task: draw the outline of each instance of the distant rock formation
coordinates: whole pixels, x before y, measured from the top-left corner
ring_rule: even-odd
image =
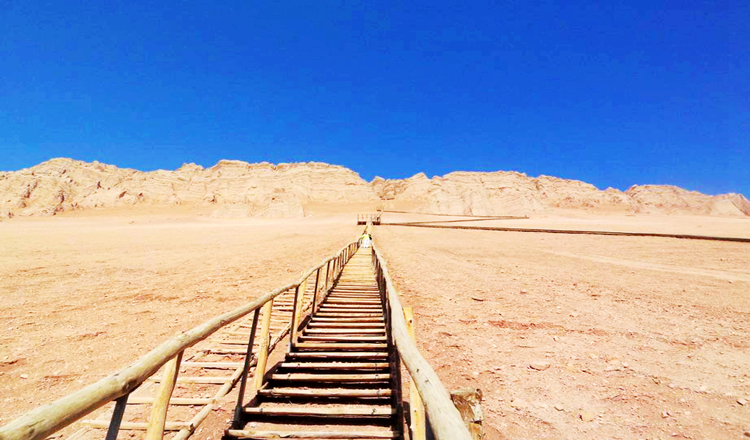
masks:
[[[580,209],[596,212],[612,212],[750,216],[750,201],[741,194],[708,195],[672,186],[660,185],[633,186],[625,192],[610,188],[603,191],[588,183],[547,176],[532,177],[516,172],[455,172],[431,179],[422,173],[406,179],[384,179],[377,177],[369,184],[353,171],[343,167],[316,162],[284,164],[257,163],[223,160],[209,168],[189,163],[174,171],[143,172],[95,162],[91,163],[59,158],[21,171],[0,173],[0,217],[48,215],[74,210],[139,205],[188,205],[213,207],[212,216],[218,218],[273,217],[300,217],[306,215],[309,205],[325,204],[341,208],[368,205],[428,213],[464,215],[512,215],[551,212],[562,209]]]
[[[455,172],[429,179],[422,173],[406,179],[388,180],[377,178],[371,183],[378,196],[387,201],[389,209],[457,215],[511,215],[549,212],[561,209],[581,209],[596,212],[618,212],[641,213],[716,215],[727,216],[750,216],[750,202],[741,194],[729,194],[712,196],[672,186],[662,185],[634,186],[624,192],[611,188],[602,191],[590,184],[584,182],[547,176],[533,178],[521,173],[499,171],[495,172]]]
[[[266,217],[297,217],[305,215],[304,205],[311,202],[344,204],[369,202],[375,205],[379,200],[367,182],[347,168],[320,163],[271,164],[267,163],[251,164],[245,162],[222,160],[210,169],[189,163],[174,171],[162,171],[144,172],[96,163],[88,163],[67,159],[54,159],[31,168],[9,173],[0,173],[0,216],[51,215],[60,212],[90,208],[103,208],[133,205],[181,205],[216,206],[213,216],[228,218],[257,216]]]

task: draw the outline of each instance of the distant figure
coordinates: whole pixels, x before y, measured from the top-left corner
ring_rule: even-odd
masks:
[[[372,244],[372,237],[370,233],[364,232],[360,238],[360,246],[364,248],[370,248]]]

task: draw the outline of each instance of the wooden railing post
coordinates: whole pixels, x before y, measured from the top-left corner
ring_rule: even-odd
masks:
[[[313,295],[312,302],[312,309],[311,313],[315,313],[316,309],[316,305],[318,293],[320,277],[320,269],[319,267],[316,273],[316,277]]]
[[[410,377],[409,384],[411,422],[412,440],[426,440],[426,421],[425,417],[424,406],[418,391]],[[406,322],[407,330],[412,338],[416,343],[416,335],[413,311],[412,307],[403,307],[404,317]]]
[[[234,416],[232,426],[233,428],[238,429],[242,422],[242,418],[245,392],[252,355],[252,350],[254,343],[259,315],[260,309],[256,309],[253,313],[253,318],[244,362],[242,375],[240,379],[240,383],[236,406],[235,407]]]
[[[324,299],[327,295],[329,290],[329,279],[330,265],[331,261],[329,260],[326,265],[325,283],[323,293],[324,291]]]
[[[271,316],[273,308],[273,300],[269,300],[263,307],[262,311],[263,315],[261,323],[261,334],[260,345],[257,357],[257,362],[254,375],[253,390],[258,390],[262,386],[268,359],[270,342],[270,330]]]
[[[111,418],[109,427],[106,436],[105,440],[116,440],[124,414],[129,396],[129,394],[126,394],[116,400],[116,404]]]
[[[296,336],[301,319],[302,321],[304,299],[306,292],[308,281],[307,277],[299,287],[299,293],[297,297],[294,305],[294,309],[296,310],[295,318],[293,322],[294,331]]]
[[[291,321],[290,324],[290,335],[289,344],[290,348],[294,346],[296,339],[297,330],[295,324],[297,320],[297,315],[299,312],[297,309],[298,298],[300,295],[300,286],[298,285],[295,289],[294,300],[293,300]]]
[[[176,383],[178,374],[184,351],[181,351],[172,359],[165,364],[162,381],[156,395],[153,405],[146,434],[146,440],[161,440],[163,437],[169,403]]]

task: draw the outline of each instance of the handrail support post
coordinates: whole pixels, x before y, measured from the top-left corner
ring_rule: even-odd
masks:
[[[243,368],[243,372],[240,380],[240,384],[237,401],[237,404],[235,408],[232,426],[234,429],[240,428],[242,417],[242,411],[244,404],[244,398],[247,381],[252,355],[252,351],[260,309],[256,309],[254,312],[251,330],[250,334]]]

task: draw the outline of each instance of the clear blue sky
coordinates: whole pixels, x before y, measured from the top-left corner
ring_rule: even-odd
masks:
[[[89,2],[2,2],[0,9],[0,170],[15,170],[59,155],[143,169],[176,168],[186,161],[209,166],[221,158],[278,162],[318,160],[348,166],[364,176],[403,177],[422,171],[431,176],[455,170],[518,170],[532,175],[549,174],[624,189],[635,183],[674,184],[710,193],[735,191],[750,195],[750,2],[718,1],[551,2],[547,1],[461,2],[337,2],[319,1],[269,2],[151,2],[114,0]]]

